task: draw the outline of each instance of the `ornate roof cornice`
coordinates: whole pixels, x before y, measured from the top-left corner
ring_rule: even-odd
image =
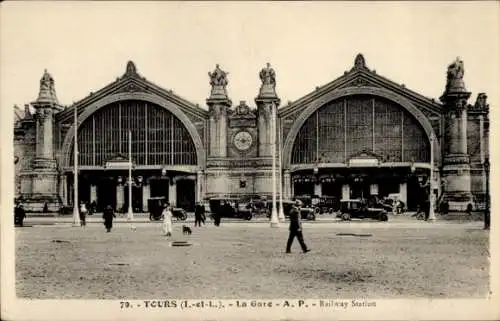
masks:
[[[311,102],[321,97],[327,93],[335,90],[347,87],[381,87],[401,95],[402,96],[417,104],[421,108],[426,109],[438,115],[441,113],[442,104],[433,99],[431,99],[409,89],[403,84],[399,84],[385,77],[378,75],[375,70],[370,70],[367,66],[364,57],[359,53],[355,60],[355,65],[341,76],[322,86],[316,87],[315,90],[293,102],[289,102],[287,106],[282,107],[278,112],[279,117],[285,117],[303,108]]]
[[[89,95],[74,103],[70,106],[56,115],[58,121],[64,121],[75,116],[73,107],[78,109],[79,115],[85,107],[109,95],[122,92],[144,92],[159,96],[172,102],[177,105],[187,114],[202,118],[208,118],[208,111],[193,103],[175,94],[172,90],[168,90],[163,88],[141,76],[137,71],[135,64],[131,61],[127,62],[126,72],[120,77],[116,78],[116,80],[95,92],[91,92]]]

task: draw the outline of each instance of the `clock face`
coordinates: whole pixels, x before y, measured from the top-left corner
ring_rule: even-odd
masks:
[[[234,137],[233,142],[236,148],[241,151],[245,151],[249,149],[251,147],[253,140],[252,136],[249,132],[245,131],[239,131]]]

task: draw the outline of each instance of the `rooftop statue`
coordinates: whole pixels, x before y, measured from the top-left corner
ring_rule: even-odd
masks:
[[[270,63],[266,63],[266,67],[261,70],[259,75],[262,82],[262,86],[267,86],[271,85],[273,89],[275,89],[276,83],[276,76],[275,72],[273,68],[271,68]]]
[[[40,80],[40,88],[39,95],[37,101],[42,102],[51,102],[56,103],[58,102],[55,90],[55,85],[53,77],[47,72],[46,68],[42,77]]]
[[[212,72],[208,72],[208,75],[210,79],[210,84],[212,87],[211,94],[211,98],[227,98],[227,94],[226,87],[228,84],[228,72],[226,72],[221,69],[220,70],[219,64],[216,64],[216,69]]]
[[[265,68],[261,69],[259,76],[262,84],[261,85],[259,96],[261,98],[273,98],[273,99],[277,98],[276,91],[275,92],[276,84],[276,74],[273,68],[271,68],[270,63],[267,63]]]
[[[226,87],[228,83],[227,77],[228,73],[220,69],[219,64],[216,64],[216,68],[213,72],[209,72],[208,74],[210,78],[210,84],[213,86],[221,86]]]
[[[480,110],[488,110],[489,106],[489,105],[487,102],[487,95],[484,93],[479,93],[476,100],[474,107],[475,109]]]
[[[448,66],[447,77],[446,92],[466,92],[465,85],[463,80],[464,72],[464,65],[462,60],[458,56],[453,63]]]

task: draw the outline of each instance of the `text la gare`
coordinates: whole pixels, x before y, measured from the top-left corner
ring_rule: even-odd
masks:
[[[272,307],[272,301],[258,301],[254,300],[250,301],[244,301],[236,300],[235,304],[237,308],[238,307],[244,308],[251,307],[259,308],[266,307]]]

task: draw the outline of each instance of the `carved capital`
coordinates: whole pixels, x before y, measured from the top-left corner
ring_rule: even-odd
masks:
[[[227,116],[228,110],[227,112],[227,108],[225,105],[217,104],[211,104],[209,107],[209,112],[216,120],[220,120],[223,117]]]

